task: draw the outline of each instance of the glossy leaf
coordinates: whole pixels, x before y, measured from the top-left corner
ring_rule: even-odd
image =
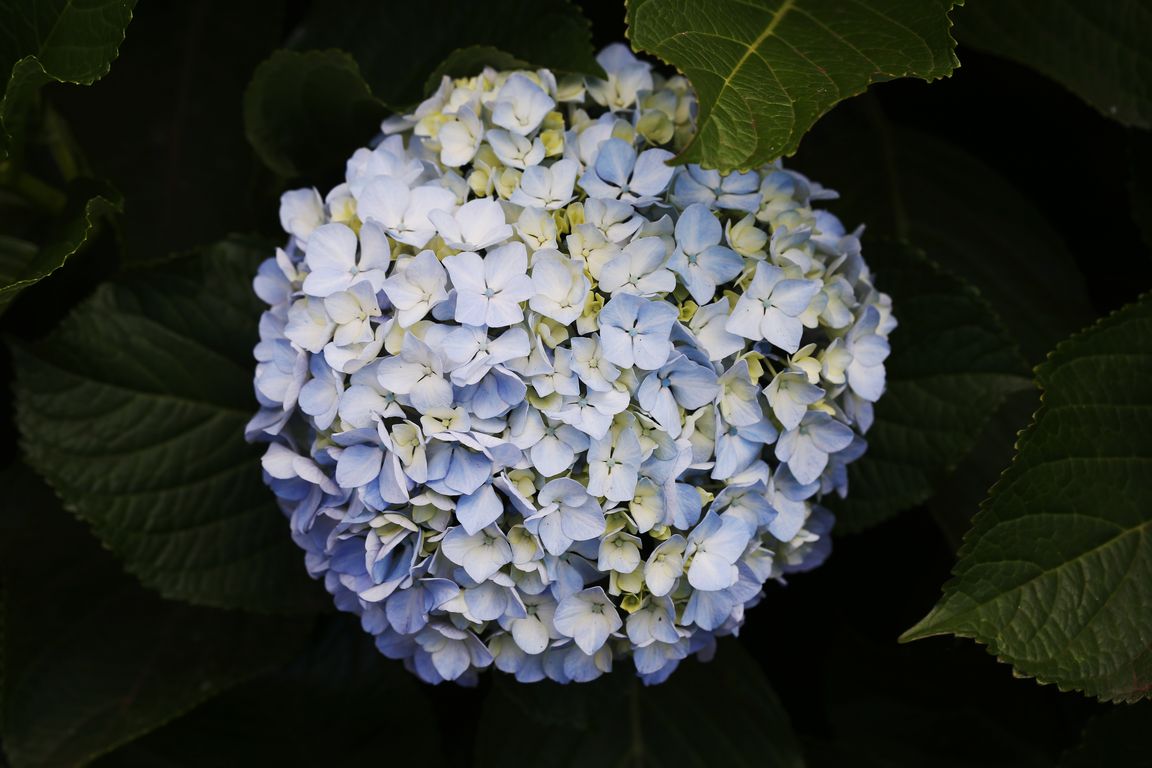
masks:
[[[594,73],[601,72],[593,56],[589,24],[576,6],[567,0],[489,0],[481,3],[468,0],[445,0],[433,6],[402,2],[383,3],[370,0],[346,0],[337,4],[316,4],[292,39],[295,50],[337,48],[347,51],[355,60],[375,95],[394,108],[410,107],[425,96],[424,87],[428,76],[462,47],[477,46],[495,48],[532,65],[563,71]],[[382,33],[387,35],[387,44],[381,44]]]
[[[229,241],[188,262],[102,286],[40,344],[15,347],[17,419],[28,460],[134,575],[166,596],[206,605],[286,612],[307,611],[322,603],[324,591],[309,581],[285,520],[260,480],[260,448],[244,443],[243,428],[255,406],[251,390],[251,356],[259,310],[249,282],[262,253],[246,242]]]
[[[379,123],[385,112],[384,106],[373,94],[362,78],[356,62],[341,50],[299,52],[279,50],[257,68],[244,96],[244,114],[245,132],[251,145],[267,166],[283,177],[303,177],[312,179],[339,168],[356,147],[366,145],[379,131]]]
[[[864,457],[849,466],[849,498],[833,501],[837,512],[837,530],[842,533],[859,531],[926,500],[943,477],[969,452],[987,422],[1008,393],[1028,387],[1027,368],[994,313],[971,286],[904,246],[869,242],[864,251],[880,288],[892,296],[894,312],[900,323],[890,337],[892,353],[887,361],[888,389],[875,408],[875,423],[865,436],[870,447]]]
[[[783,707],[756,664],[733,639],[720,644],[713,662],[684,661],[668,681],[652,688],[642,686],[629,667],[592,683],[561,687],[547,682],[528,686],[499,679],[481,715],[477,753],[478,766],[624,766],[671,765],[703,768],[714,765],[792,767],[803,766],[800,748]]]
[[[872,83],[902,77],[918,77],[929,80],[949,75],[957,64],[948,14],[956,0],[860,0],[850,3],[833,0],[716,0],[706,3],[688,3],[677,0],[628,0],[628,33],[633,45],[677,67],[690,79],[700,98],[696,136],[677,159],[727,171],[754,167],[795,152],[805,132],[838,101],[863,91]]]
[[[49,489],[28,470],[17,465],[1,474],[7,500],[0,518],[0,599],[2,610],[0,653],[0,734],[12,768],[52,768],[79,765],[154,728],[233,685],[281,663],[297,651],[307,626],[295,620],[247,615],[168,602],[147,591],[125,573],[83,526],[63,511]]]
[[[1021,674],[1105,699],[1127,701],[1146,696],[1152,687],[1152,554],[1152,487],[1147,470],[1152,454],[1152,297],[1148,295],[1061,344],[1036,373],[1044,394],[1033,423],[1019,440],[1017,455],[976,516],[940,602],[928,616],[904,635],[905,641],[946,633],[974,638]]]
[[[23,123],[40,87],[52,81],[89,85],[107,74],[120,46],[131,18],[135,0],[51,0],[36,2],[25,0],[0,0],[0,18],[4,18],[4,34],[0,36],[0,77],[5,78],[4,94],[0,106],[0,160],[7,156],[12,138],[20,139],[13,129]]]
[[[1033,68],[1059,82],[1105,115],[1127,125],[1145,128],[1152,128],[1152,6],[1142,0],[1111,0],[1104,2],[1077,0],[1050,0],[1039,7],[1027,0],[999,0],[991,3],[973,3],[958,19],[957,36],[965,45],[1019,62]]]

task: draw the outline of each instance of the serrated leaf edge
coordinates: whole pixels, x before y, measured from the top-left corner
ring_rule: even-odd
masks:
[[[1054,357],[1089,334],[1111,325],[1120,314],[1141,303],[1152,299],[1152,290],[1138,295],[1135,300],[1116,309],[1058,343],[1033,370],[1036,382],[1040,389],[1040,401],[1028,425],[1017,433],[1012,460],[1002,471],[977,511],[956,555],[957,564],[970,551],[979,538],[975,533],[978,521],[987,515],[990,502],[1004,483],[1007,475],[1019,462],[1022,443],[1035,428],[1041,415],[1046,411],[1046,392],[1042,380],[1051,366]],[[942,595],[929,613],[897,638],[901,644],[932,637],[950,635],[970,639],[982,646],[999,662],[1011,665],[1014,676],[1033,679],[1041,685],[1054,685],[1062,692],[1079,692],[1102,701],[1129,703],[1145,698],[1134,691],[1129,695],[1108,696],[1097,692],[1088,692],[1084,686],[1069,685],[1043,674],[1029,674],[1018,669],[1012,656],[993,647],[993,642],[981,638],[972,630],[949,630],[940,625],[939,613],[960,578],[954,565],[952,573],[941,589]],[[1125,532],[1120,536],[1152,524],[1147,522]],[[1094,551],[1115,542],[1116,537],[1088,552]]]

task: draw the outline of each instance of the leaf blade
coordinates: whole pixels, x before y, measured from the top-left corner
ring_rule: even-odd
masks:
[[[701,102],[695,137],[677,158],[678,162],[693,162],[727,171],[758,166],[794,152],[807,129],[839,100],[861,92],[874,82],[912,75],[929,80],[948,75],[957,64],[948,16],[954,0],[933,0],[927,3],[904,0],[863,0],[849,4],[823,0],[784,0],[750,3],[726,0],[700,5],[663,0],[628,0],[628,34],[634,45],[679,68],[692,81]]]
[[[0,727],[8,757],[16,768],[81,764],[145,733],[238,683],[288,659],[304,636],[307,625],[292,619],[253,616],[165,602],[131,579],[78,521],[69,518],[46,486],[19,464],[3,473],[7,497],[17,501],[0,516],[0,580],[3,614],[0,661]],[[52,541],[52,557],[45,557],[44,540]]]
[[[0,247],[0,313],[4,312],[11,303],[23,290],[48,277],[84,248],[97,231],[102,219],[122,212],[122,199],[119,193],[107,186],[89,183],[77,183],[70,189],[67,201],[51,237],[40,246],[6,237]]]
[[[364,144],[376,133],[385,109],[363,80],[356,62],[346,53],[336,50],[298,52],[283,50],[274,53],[257,68],[244,95],[244,126],[249,143],[266,165],[281,176],[317,178],[339,167],[353,149]]]
[[[1152,459],[1152,399],[1145,384],[1152,373],[1152,297],[1146,296],[1059,345],[1036,375],[1045,393],[1032,424],[1019,438],[1017,455],[984,503],[960,551],[954,574],[933,612],[901,636],[904,642],[942,633],[974,638],[1022,674],[1108,700],[1133,701],[1152,691],[1152,628],[1147,619],[1152,601],[1152,488],[1146,478]],[[1101,386],[1101,364],[1108,361],[1109,386]]]
[[[105,286],[72,313],[48,339],[33,347],[15,347],[17,418],[27,459],[143,583],[169,597],[206,605],[278,612],[308,612],[323,603],[321,594],[309,583],[283,517],[258,478],[260,449],[244,442],[243,429],[252,409],[249,358],[259,308],[247,288],[258,255],[247,245],[232,240],[194,261]]]
[[[0,102],[0,159],[6,158],[13,144],[23,140],[12,124],[20,127],[26,118],[26,113],[41,86],[52,81],[89,85],[107,74],[118,53],[132,15],[136,0],[98,0],[94,2],[78,3],[73,0],[53,0],[28,4],[17,0],[3,0],[0,4],[0,14],[5,20],[6,33],[0,41],[0,70],[6,82],[3,98]]]

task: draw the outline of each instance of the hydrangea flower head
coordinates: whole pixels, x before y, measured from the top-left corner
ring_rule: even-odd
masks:
[[[261,319],[255,381],[260,410],[248,427],[249,438],[269,443],[263,466],[313,576],[322,580],[340,609],[357,614],[383,654],[400,659],[423,680],[470,682],[491,665],[522,681],[585,682],[626,663],[647,683],[661,682],[690,654],[709,655],[718,636],[735,633],[769,581],[815,567],[827,556],[832,518],[819,499],[847,492],[845,465],[863,454],[874,402],[882,395],[892,316],[890,299],[875,288],[857,237],[812,204],[835,195],[778,164],[729,175],[667,162],[691,135],[696,100],[683,77],[664,78],[620,44],[599,54],[607,79],[559,82],[548,70],[484,73],[444,82],[413,114],[387,120],[379,137],[349,158],[345,182],[325,194],[299,189],[283,195],[280,217],[289,241],[256,275],[255,292],[270,306]]]

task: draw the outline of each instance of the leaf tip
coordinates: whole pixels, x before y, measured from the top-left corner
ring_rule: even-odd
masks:
[[[941,604],[938,604],[921,620],[901,634],[897,639],[898,643],[905,644],[930,637],[948,634],[949,630],[943,626],[940,617]]]

